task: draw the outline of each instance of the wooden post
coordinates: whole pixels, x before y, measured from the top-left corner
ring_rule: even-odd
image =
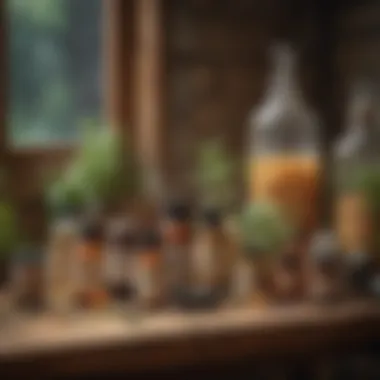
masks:
[[[103,0],[103,33],[104,39],[103,46],[104,68],[104,79],[105,99],[106,117],[111,126],[115,128],[124,135],[132,132],[131,81],[131,73],[133,54],[133,30],[132,26],[133,16],[133,1],[127,0]]]
[[[163,161],[163,109],[164,105],[163,96],[163,0],[137,0],[136,5],[136,41],[135,72],[135,108],[136,112],[135,117],[136,145],[139,162],[141,166],[143,178],[143,190],[145,196],[155,201],[161,200],[164,194]]]

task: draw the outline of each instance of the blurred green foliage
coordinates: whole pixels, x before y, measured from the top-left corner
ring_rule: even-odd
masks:
[[[220,208],[224,209],[230,206],[236,196],[236,171],[237,167],[234,159],[220,139],[214,139],[202,143],[198,150],[195,178],[202,206]]]
[[[376,164],[370,164],[366,165],[354,165],[347,170],[349,170],[346,174],[341,180],[340,185],[340,190],[346,192],[360,192],[364,194],[368,200],[372,210],[374,213],[379,214],[380,212],[380,166]]]
[[[268,203],[252,203],[244,208],[240,220],[240,232],[243,246],[245,247],[247,255],[253,259],[258,255],[275,255],[280,254],[282,249],[289,243],[293,235],[294,230],[289,221],[285,219],[280,211],[274,204]]]
[[[80,212],[93,203],[104,205],[125,196],[132,196],[138,187],[137,169],[133,160],[132,154],[118,134],[113,132],[111,128],[94,125],[88,125],[85,129],[82,144],[58,180],[48,186],[47,201],[52,213]]]

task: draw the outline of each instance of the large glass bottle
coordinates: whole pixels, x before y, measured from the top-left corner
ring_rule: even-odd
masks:
[[[379,250],[379,242],[376,242],[377,235],[376,231],[380,225],[380,132],[376,104],[376,97],[374,91],[368,84],[363,83],[354,88],[349,109],[346,131],[343,136],[339,139],[335,149],[336,191],[335,225],[342,248],[347,256],[352,257],[356,267],[359,262],[363,264],[372,254]]]
[[[253,113],[250,119],[249,184],[249,200],[269,201],[278,203],[282,207],[290,221],[303,230],[310,232],[315,225],[317,208],[316,201],[320,164],[319,157],[319,148],[318,127],[315,116],[305,103],[295,77],[295,59],[292,50],[287,45],[277,45],[274,50],[273,58],[274,66],[268,89],[263,101]]]

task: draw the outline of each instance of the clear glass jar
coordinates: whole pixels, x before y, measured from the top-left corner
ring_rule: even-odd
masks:
[[[136,257],[137,227],[133,221],[124,217],[112,219],[108,224],[105,248],[105,258],[104,273],[105,281],[109,294],[114,302],[119,305],[124,305],[126,302],[131,301],[135,293]]]
[[[380,132],[375,95],[371,87],[364,83],[354,88],[348,115],[348,125],[342,137],[338,140],[335,150],[335,176],[336,180],[335,187],[336,201],[335,224],[342,247],[346,253],[362,252],[368,252],[375,249],[374,232],[380,212]]]
[[[53,312],[64,313],[68,312],[73,308],[75,300],[74,299],[75,284],[73,280],[72,275],[75,265],[75,252],[78,236],[78,227],[76,221],[72,218],[61,218],[53,224],[49,233],[49,240],[46,259],[45,260],[45,293],[48,308]]]
[[[190,208],[186,203],[179,201],[174,201],[169,206],[167,210],[167,214],[162,227],[163,242],[164,246],[165,276],[165,286],[169,299],[175,304],[179,303],[184,292],[186,292],[190,285],[192,271],[191,270],[191,245],[192,237],[191,214]]]
[[[373,88],[367,83],[361,83],[354,87],[348,114],[347,127],[342,137],[338,140],[335,150],[335,227],[342,249],[345,254],[346,274],[353,293],[364,293],[369,290],[371,278],[375,271],[380,244],[377,232],[380,224],[380,128],[377,107],[377,96]]]
[[[31,245],[26,245],[17,250],[17,251],[13,256],[12,264],[11,285],[12,298],[14,303],[15,308],[21,311],[40,311],[44,304],[43,289],[43,251],[40,247]]]
[[[318,126],[314,113],[308,108],[298,87],[295,75],[295,63],[294,54],[288,46],[281,45],[274,48],[273,61],[274,66],[269,86],[263,101],[253,112],[250,118],[249,159],[249,200],[270,201],[278,203],[284,210],[289,218],[300,228],[310,230],[315,226],[317,205],[316,201],[320,164]]]
[[[344,279],[343,274],[342,257],[336,235],[333,231],[325,230],[327,231],[317,231],[314,235],[310,247],[310,254],[312,261],[312,280],[309,295],[314,299],[320,301],[335,301],[343,296],[345,289]]]
[[[141,232],[136,260],[136,293],[137,303],[142,310],[154,310],[162,306],[164,300],[163,277],[163,259],[162,240],[160,232],[154,228],[152,229],[146,229]]]
[[[223,222],[222,214],[216,209],[210,208],[206,208],[203,213],[201,223],[195,235],[194,244],[194,251],[192,256],[194,268],[194,286],[205,289],[214,295],[216,299],[223,300],[227,297],[231,280],[233,260],[232,243]]]
[[[75,254],[77,255],[75,272],[77,300],[79,305],[86,309],[96,309],[105,306],[109,301],[104,282],[103,268],[104,260],[104,251],[103,230],[101,225],[95,221],[86,221],[79,236]]]

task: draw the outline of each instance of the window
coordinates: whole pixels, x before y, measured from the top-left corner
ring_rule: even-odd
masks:
[[[77,139],[86,120],[101,122],[102,112],[102,48],[101,44],[102,0],[7,0],[6,16],[8,27],[8,52],[7,56],[9,89],[7,98],[8,104],[8,125],[7,129],[8,143],[18,147],[46,146],[71,143]]]

